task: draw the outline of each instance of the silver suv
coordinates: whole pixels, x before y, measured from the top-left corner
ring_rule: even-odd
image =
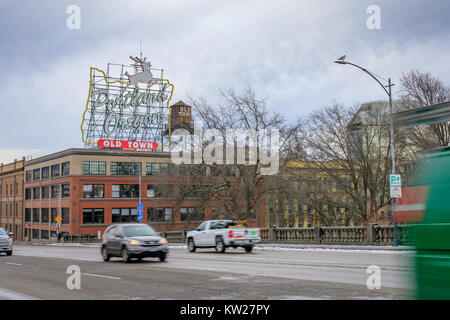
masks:
[[[133,258],[141,259],[145,257],[158,257],[161,261],[165,261],[168,253],[168,247],[167,240],[163,238],[152,228],[149,225],[140,223],[135,223],[131,224],[117,224],[109,226],[105,231],[102,238],[102,243],[101,252],[104,261],[109,261],[110,257],[121,257],[123,262],[128,262]]]
[[[3,228],[0,228],[0,253],[3,252],[4,252],[9,256],[11,256],[13,251],[13,241],[12,237],[13,233],[11,233],[7,234]]]

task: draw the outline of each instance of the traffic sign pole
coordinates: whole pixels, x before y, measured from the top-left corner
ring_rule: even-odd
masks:
[[[138,215],[137,220],[140,222],[142,222],[143,218],[143,212],[144,208],[143,203],[139,202],[137,205],[137,213]]]
[[[390,196],[393,200],[394,225],[394,237],[393,246],[397,246],[398,244],[398,232],[396,203],[397,198],[401,198],[401,175],[399,174],[394,174],[394,173],[389,176],[390,182]]]

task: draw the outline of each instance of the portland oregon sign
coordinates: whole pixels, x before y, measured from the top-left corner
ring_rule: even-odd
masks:
[[[81,125],[82,139],[86,148],[113,148],[137,150],[154,150],[158,148],[162,150],[170,145],[170,111],[169,104],[173,95],[174,87],[169,80],[164,78],[162,69],[154,69],[147,58],[129,56],[133,63],[128,65],[109,63],[105,71],[94,67],[90,67],[90,74],[89,91]]]

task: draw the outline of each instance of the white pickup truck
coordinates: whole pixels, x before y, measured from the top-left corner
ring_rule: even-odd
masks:
[[[253,250],[253,245],[261,242],[261,234],[259,228],[247,228],[237,227],[238,223],[236,221],[228,220],[208,220],[210,221],[205,221],[193,231],[188,232],[186,236],[187,245],[189,252],[195,252],[196,248],[215,248],[217,252],[224,253],[227,247],[231,247],[235,248],[240,247],[244,247],[245,251],[249,253]],[[236,226],[235,229],[231,227]]]

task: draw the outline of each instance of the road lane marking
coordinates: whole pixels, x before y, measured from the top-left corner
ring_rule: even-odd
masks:
[[[210,271],[225,272],[231,272],[227,269],[212,268],[208,267],[201,267],[187,266],[185,267],[182,266],[178,267],[174,267],[177,268],[187,269],[200,270]]]
[[[82,275],[90,276],[95,277],[105,278],[109,279],[120,280],[122,279],[117,277],[108,276],[93,274],[86,273],[82,273]]]
[[[22,264],[10,262],[5,262],[5,264],[14,265],[18,266],[22,266]]]

